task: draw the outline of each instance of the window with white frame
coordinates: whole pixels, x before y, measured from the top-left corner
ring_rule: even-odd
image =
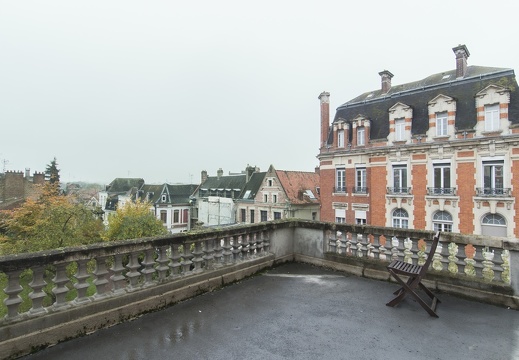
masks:
[[[434,231],[448,232],[452,232],[452,227],[453,219],[451,214],[445,211],[437,211],[433,216],[433,227]]]
[[[272,202],[275,203],[277,203],[277,195],[275,194],[273,194],[273,198]]]
[[[340,149],[341,148],[345,146],[344,131],[345,130],[338,130],[337,137],[337,145]]]
[[[433,164],[434,183],[434,187],[433,194],[452,194],[451,181],[451,169],[450,163],[441,163],[437,164]]]
[[[336,192],[344,192],[346,191],[345,172],[345,168],[337,168],[336,171]]]
[[[439,112],[441,113],[436,113],[436,136],[447,136],[448,117],[448,113],[446,112]]]
[[[392,218],[392,226],[396,228],[408,228],[409,218],[407,211],[401,208],[398,208],[393,211]]]
[[[490,105],[485,105],[484,109],[485,119],[485,131],[495,131],[499,130],[499,104],[494,104]]]
[[[268,201],[268,195],[266,194],[264,194],[264,203],[267,203]]]
[[[393,192],[396,193],[406,193],[408,192],[407,181],[407,166],[405,165],[394,165],[393,168]]]
[[[481,223],[481,234],[484,235],[492,236],[507,237],[507,226],[506,219],[502,215],[498,214],[492,214],[488,213],[482,218]]]
[[[362,167],[358,167],[357,169],[356,167],[356,177],[355,192],[358,193],[367,193],[366,176],[366,168]]]
[[[503,194],[504,190],[504,161],[483,161],[483,185],[485,194]]]
[[[261,222],[266,222],[267,220],[267,211],[265,210],[261,210],[260,213]]]
[[[344,209],[335,209],[335,222],[340,223],[345,223],[346,217],[346,210]]]
[[[400,141],[405,140],[405,119],[403,118],[399,118],[401,119],[395,119],[395,139],[396,141]]]
[[[364,145],[365,145],[365,128],[363,127],[358,127],[357,130],[357,145],[361,146]]]

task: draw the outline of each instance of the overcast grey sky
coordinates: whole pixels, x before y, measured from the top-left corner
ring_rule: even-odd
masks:
[[[455,60],[452,47],[464,43],[470,51],[469,64],[519,69],[518,25],[519,7],[518,1],[326,1],[199,1],[63,0],[29,1],[0,1],[0,160],[7,160],[6,169],[40,171],[56,156],[63,181],[91,181],[107,183],[117,177],[142,177],[149,183],[199,183],[201,169],[214,176],[220,166],[225,173],[242,171],[248,163],[266,170],[271,163],[278,169],[314,171],[319,143],[319,95],[323,90],[331,93],[332,117],[335,108],[359,94],[380,87],[379,71],[386,69],[394,73],[393,84],[401,84],[454,68]]]

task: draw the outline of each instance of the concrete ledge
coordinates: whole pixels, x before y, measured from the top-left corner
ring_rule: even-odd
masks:
[[[184,277],[150,287],[145,288],[116,297],[107,298],[77,307],[67,309],[10,324],[6,324],[0,327],[0,339],[6,339],[0,342],[0,359],[15,358],[62,341],[80,336],[130,320],[148,312],[155,311],[201,294],[240,280],[272,266],[274,262],[274,255],[263,257],[205,272]]]

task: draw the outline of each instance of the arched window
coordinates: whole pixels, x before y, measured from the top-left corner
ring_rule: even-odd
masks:
[[[393,227],[398,228],[408,228],[408,216],[409,218],[407,211],[401,208],[398,208],[393,211],[392,217],[392,221]]]
[[[498,214],[486,214],[481,221],[482,235],[496,236],[505,237],[507,236],[507,228],[506,219],[502,216]]]
[[[453,222],[451,214],[445,211],[437,211],[433,216],[433,223],[434,231],[452,232],[452,224]]]

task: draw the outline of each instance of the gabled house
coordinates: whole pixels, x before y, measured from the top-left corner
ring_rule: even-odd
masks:
[[[140,178],[115,178],[110,184],[106,186],[105,190],[99,192],[99,202],[104,212],[103,218],[106,224],[109,215],[115,212],[118,206],[124,206],[125,203],[135,198],[137,192],[144,184],[144,179]]]
[[[393,74],[386,70],[380,72],[381,84],[379,88],[361,94],[338,107],[331,125],[329,115],[330,93],[320,93],[321,119],[321,142],[319,155],[321,183],[321,220],[394,227],[448,231],[463,233],[519,237],[519,191],[519,105],[518,86],[513,69],[481,66],[468,66],[469,51],[464,44],[453,48],[455,56],[455,68],[428,76],[420,80],[400,85],[392,84]]]
[[[320,203],[319,198],[319,172],[288,171],[277,170],[271,165],[267,172],[262,172],[254,173],[249,181],[246,185],[239,199],[236,200],[238,217],[237,221],[241,223],[251,223],[282,219],[287,218],[296,218],[314,220],[319,220]]]
[[[137,192],[134,200],[141,200],[149,202],[152,210],[158,219],[162,221],[164,225],[170,233],[177,233],[191,230],[191,194],[196,190],[196,185],[186,185],[182,184],[174,185],[167,184],[155,185],[150,185],[144,184]]]
[[[204,226],[212,226],[227,225],[236,223],[236,213],[235,200],[239,198],[244,188],[255,172],[260,171],[256,167],[247,166],[246,171],[236,174],[223,175],[223,169],[219,169],[216,176],[209,176],[205,170],[201,172],[201,183],[193,194],[193,198],[196,210],[195,218],[198,223]]]

